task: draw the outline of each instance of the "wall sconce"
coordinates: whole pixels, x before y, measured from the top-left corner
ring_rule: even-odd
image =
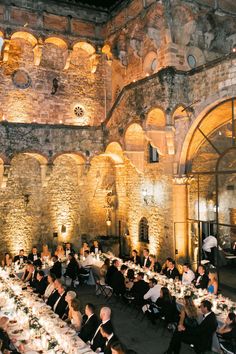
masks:
[[[25,194],[23,195],[24,199],[25,206],[27,206],[28,205],[30,200],[29,201],[30,194]]]
[[[66,226],[64,225],[62,225],[61,228],[61,233],[65,234],[67,229],[66,230]]]
[[[109,216],[108,219],[106,220],[106,224],[109,228],[111,225],[111,220]]]

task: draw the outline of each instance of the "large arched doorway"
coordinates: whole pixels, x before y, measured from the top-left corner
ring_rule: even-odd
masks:
[[[233,261],[234,251],[233,246],[236,241],[236,124],[235,120],[236,102],[233,98],[218,105],[208,113],[205,117],[198,125],[193,135],[189,146],[186,167],[186,171],[189,178],[188,193],[188,217],[187,221],[188,227],[189,254],[192,262],[196,264],[200,262],[203,258],[202,243],[205,237],[212,235],[216,237],[219,250],[215,252],[214,263],[218,270],[220,275],[224,274],[229,263]],[[226,282],[228,277],[221,276],[221,283]],[[231,263],[229,269],[234,267]]]

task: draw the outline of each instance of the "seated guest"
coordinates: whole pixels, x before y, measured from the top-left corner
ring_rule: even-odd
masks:
[[[203,289],[207,289],[209,280],[207,273],[206,275],[206,270],[204,266],[203,265],[199,265],[198,267],[198,271],[196,275],[195,286],[197,288]]]
[[[190,269],[190,265],[187,263],[186,262],[183,266],[183,267],[182,284],[186,285],[190,285],[193,281],[195,279],[195,275],[193,271]]]
[[[218,279],[216,271],[210,271],[208,275],[209,280],[207,289],[209,293],[216,295],[217,295],[218,291]]]
[[[59,294],[57,289],[59,284],[60,284],[60,280],[59,279],[55,279],[55,280],[53,284],[54,284],[54,289],[51,293],[46,301],[47,305],[49,305],[52,309],[58,299],[59,298]]]
[[[41,253],[41,258],[42,262],[43,262],[47,263],[51,258],[51,253],[48,248],[48,246],[49,245],[45,244],[43,246],[43,251]]]
[[[81,267],[84,268],[88,267],[93,265],[94,261],[94,259],[92,255],[91,255],[89,250],[85,250],[84,253],[84,260],[80,262]]]
[[[34,292],[35,292],[40,295],[43,296],[47,287],[47,278],[46,278],[44,273],[41,269],[39,272],[38,270],[36,277],[36,281],[34,285]]]
[[[138,265],[141,265],[141,260],[140,256],[139,256],[137,251],[135,250],[133,250],[132,253],[132,257],[130,258],[130,262],[131,260],[134,264]]]
[[[164,263],[162,267],[161,274],[165,275],[165,277],[169,268],[169,263],[173,261],[172,258],[168,257]]]
[[[65,299],[66,293],[66,288],[60,281],[57,287],[57,290],[59,295],[53,307],[53,311],[57,314],[58,314],[60,318],[62,318],[66,311],[68,305]]]
[[[9,320],[8,317],[4,316],[0,318],[0,352],[2,353],[9,354],[7,353],[17,354],[19,353],[14,346],[9,337],[7,333],[8,329],[8,324]]]
[[[107,271],[110,266],[110,262],[109,258],[106,258],[102,266],[99,271],[100,278],[100,282],[101,284],[105,284],[105,282]]]
[[[8,252],[6,253],[5,253],[4,257],[1,263],[2,265],[2,267],[11,267],[12,263],[12,258]]]
[[[179,277],[180,275],[178,270],[175,266],[175,261],[171,260],[173,261],[169,261],[169,266],[166,272],[166,274],[167,278],[172,279],[180,278]]]
[[[35,266],[29,261],[27,261],[27,266],[26,266],[23,274],[21,280],[25,283],[29,282],[31,287],[33,287],[36,282],[36,277],[37,273],[35,269]]]
[[[144,248],[143,251],[143,256],[141,264],[141,266],[145,268],[149,268],[149,267],[151,263],[150,259],[149,258],[149,250],[146,248]]]
[[[93,337],[90,343],[91,345],[91,349],[94,351],[99,350],[99,348],[103,353],[106,341],[106,340],[102,335],[100,331],[100,329],[101,325],[107,323],[111,325],[112,325],[111,320],[111,309],[108,307],[102,307],[100,311],[100,315],[101,323],[97,328]]]
[[[194,349],[196,353],[203,353],[207,351],[211,351],[212,343],[212,337],[217,327],[217,322],[215,314],[211,312],[212,304],[207,300],[203,300],[201,303],[201,310],[203,314],[203,318],[200,324],[196,328],[186,329],[180,331],[178,330],[175,331],[172,338],[168,350],[164,353],[169,354],[179,354],[180,352],[182,342],[194,345]]]
[[[79,268],[77,261],[75,258],[73,253],[70,253],[68,257],[69,261],[64,275],[65,277],[69,277],[71,279],[72,283],[77,279]]]
[[[119,261],[118,259],[114,259],[112,262],[112,265],[108,268],[105,281],[109,286],[112,286],[111,281],[111,280],[114,276],[114,275],[118,273]]]
[[[181,309],[180,316],[180,318],[178,326],[178,331],[183,331],[192,329],[197,327],[198,325],[198,320],[197,322],[198,316],[198,311],[196,306],[194,305],[193,300],[191,296],[185,296],[184,299],[184,305]]]
[[[67,291],[65,298],[65,302],[66,301],[68,305],[66,310],[62,318],[63,320],[67,320],[70,321],[72,310],[71,306],[72,300],[73,300],[77,297],[77,293],[75,291],[69,290],[71,291]]]
[[[81,328],[79,336],[85,343],[89,341],[91,341],[94,336],[95,333],[98,326],[98,319],[95,313],[95,308],[93,304],[89,303],[87,303],[85,307],[85,320]]]
[[[111,347],[111,346],[115,341],[116,343],[118,339],[114,333],[112,325],[109,323],[104,323],[106,324],[102,324],[100,328],[101,335],[106,339],[106,342],[104,348],[104,354],[112,354]]]
[[[161,286],[161,284],[160,286],[155,278],[153,278],[149,280],[149,289],[144,295],[144,300],[149,300],[154,303],[155,303],[160,296]]]
[[[77,331],[75,332],[80,332],[82,324],[82,315],[80,311],[79,312],[80,302],[78,298],[74,298],[71,302],[69,311],[68,315],[68,319],[70,320],[72,327]]]
[[[26,263],[27,259],[28,258],[24,255],[24,251],[22,248],[19,253],[19,255],[15,256],[13,260],[14,263],[17,262],[20,264],[22,264]]]
[[[234,312],[230,312],[227,317],[224,324],[219,328],[217,329],[217,333],[221,343],[222,343],[225,349],[233,353],[235,349],[233,343],[233,341],[236,342],[236,315]]]
[[[160,273],[161,271],[161,266],[159,262],[157,261],[155,256],[154,255],[150,255],[149,258],[150,262],[150,266],[148,267],[150,271]]]
[[[84,253],[85,251],[89,251],[90,253],[90,249],[89,246],[87,242],[84,242],[80,250],[80,255],[84,257]]]
[[[90,249],[90,252],[96,254],[100,253],[98,252],[102,253],[102,248],[100,244],[99,244],[97,240],[95,240],[94,239],[93,244]]]
[[[126,275],[125,284],[126,288],[129,290],[133,287],[135,276],[134,270],[130,268],[130,270],[129,268]]]
[[[147,292],[149,290],[149,286],[147,282],[144,281],[144,274],[143,272],[139,272],[137,275],[137,278],[132,288],[131,287],[131,292],[135,299],[135,303],[139,305],[143,305],[144,303],[144,296]]]
[[[57,247],[55,253],[54,251],[54,255],[58,257],[58,260],[64,260],[65,258],[65,252],[62,245],[59,244]]]
[[[159,313],[157,317],[164,317],[167,323],[173,323],[178,321],[179,315],[176,305],[176,300],[174,296],[171,296],[169,289],[166,287],[162,287],[160,291],[160,297],[156,300],[156,305],[159,311]]]
[[[67,242],[65,246],[65,255],[68,259],[71,252],[74,256],[75,252],[74,249],[72,247],[71,243]]]
[[[32,249],[32,251],[28,256],[28,260],[32,262],[36,267],[40,267],[42,264],[41,260],[40,259],[40,255],[37,250],[37,248],[35,245]]]
[[[56,278],[55,274],[51,273],[49,274],[48,274],[47,278],[47,282],[48,284],[45,291],[43,295],[44,300],[46,301],[54,290],[55,289],[54,286],[54,282],[56,279]]]
[[[124,295],[126,291],[125,280],[125,273],[128,267],[127,266],[123,264],[120,269],[120,271],[113,273],[113,275],[111,277],[111,287],[112,287],[115,294],[118,295]]]
[[[62,265],[60,261],[59,260],[57,255],[55,255],[52,257],[53,265],[50,270],[50,272],[54,274],[58,280],[59,279],[60,279],[62,275]]]

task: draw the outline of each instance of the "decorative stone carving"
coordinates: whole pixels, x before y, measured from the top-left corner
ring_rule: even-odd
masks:
[[[148,27],[147,29],[147,33],[148,37],[152,40],[155,47],[155,48],[159,48],[161,43],[161,34],[159,29],[152,27]]]
[[[18,88],[20,89],[24,89],[28,88],[31,84],[31,79],[27,72],[21,69],[13,72],[12,77],[13,84]]]
[[[9,39],[5,39],[4,41],[3,50],[3,62],[7,62],[9,58],[10,42],[10,40]]]
[[[66,61],[66,63],[63,70],[68,70],[69,69],[72,55],[73,49],[68,49],[68,53]]]
[[[6,188],[7,182],[10,176],[10,171],[11,165],[4,164],[3,169],[2,181],[1,186],[2,188]]]
[[[130,45],[133,50],[134,55],[138,58],[140,58],[142,55],[142,42],[139,40],[135,38],[131,38],[130,41]]]
[[[42,55],[43,45],[42,43],[38,43],[33,49],[34,55],[34,65],[39,66],[41,62]]]

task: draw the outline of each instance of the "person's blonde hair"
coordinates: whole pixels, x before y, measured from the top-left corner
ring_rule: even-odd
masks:
[[[184,305],[185,311],[188,317],[193,318],[197,318],[198,316],[197,307],[195,305],[191,296],[186,296],[184,297],[185,303],[185,307]]]

